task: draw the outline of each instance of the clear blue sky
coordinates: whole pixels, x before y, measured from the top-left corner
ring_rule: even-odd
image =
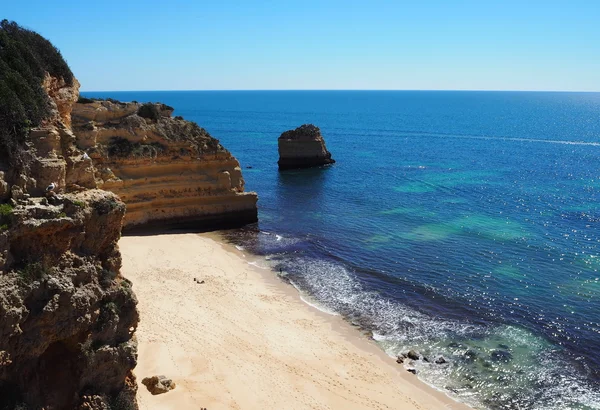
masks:
[[[463,89],[486,90],[567,90],[600,91],[600,0],[495,0],[414,0],[410,1],[350,0],[281,0],[277,1],[191,0],[99,1],[1,0],[0,17],[15,21],[49,38],[61,51],[85,90],[312,89]]]

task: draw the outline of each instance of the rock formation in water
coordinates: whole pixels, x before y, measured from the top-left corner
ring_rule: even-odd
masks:
[[[105,101],[84,100],[73,107],[73,129],[77,137],[77,145],[88,153],[96,167],[96,182],[100,188],[114,192],[128,205],[124,224],[128,228],[145,225],[160,225],[207,228],[212,227],[235,227],[257,221],[256,194],[252,192],[244,192],[244,182],[238,161],[215,139],[195,123],[186,121],[180,117],[172,117],[173,108],[160,104],[121,103],[113,100]]]
[[[75,144],[75,137],[70,129],[71,106],[78,97],[78,83],[56,48],[39,35],[5,20],[0,23],[0,350],[0,409],[98,409],[117,408],[136,409],[135,393],[137,388],[132,371],[136,364],[136,344],[133,335],[138,321],[137,302],[129,282],[120,275],[121,257],[117,246],[126,205],[110,192],[97,190],[92,162]],[[54,188],[46,192],[51,183]]]
[[[325,142],[322,136],[319,128],[311,124],[305,124],[293,130],[282,133],[278,140],[279,159],[278,164],[280,170],[314,167],[331,164],[335,162],[331,157],[331,153],[326,149]]]

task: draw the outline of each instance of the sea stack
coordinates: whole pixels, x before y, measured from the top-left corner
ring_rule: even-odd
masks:
[[[281,134],[278,140],[279,159],[278,164],[280,170],[305,168],[314,167],[331,164],[335,162],[331,157],[331,153],[326,149],[325,142],[322,136],[319,128],[312,124],[304,124],[294,130],[289,130]]]

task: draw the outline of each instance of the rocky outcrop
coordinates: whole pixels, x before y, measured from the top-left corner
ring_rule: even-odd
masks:
[[[60,409],[99,408],[119,402],[135,408],[136,385],[132,370],[135,366],[137,357],[134,334],[138,321],[137,303],[129,281],[120,276],[121,257],[117,246],[126,207],[114,194],[96,189],[79,193],[54,196],[48,199],[41,197],[20,200],[16,206],[2,204],[0,238],[0,408]]]
[[[331,153],[326,149],[325,142],[322,136],[319,128],[311,124],[305,124],[293,130],[282,133],[278,140],[279,159],[278,164],[280,170],[314,167],[331,164],[335,162],[331,157]]]
[[[161,394],[166,393],[171,390],[175,389],[176,385],[172,380],[161,375],[157,376],[147,377],[142,380],[142,384],[144,384],[148,390],[152,395],[157,395]]]
[[[235,227],[257,221],[256,193],[244,192],[244,182],[238,161],[201,127],[180,117],[171,117],[173,108],[161,104],[120,103],[113,101],[95,101],[75,104],[72,114],[74,132],[77,137],[77,146],[88,153],[96,167],[95,179],[98,187],[116,193],[127,205],[125,228],[133,228],[146,225],[162,225],[207,228],[214,227]]]
[[[132,372],[137,360],[136,343],[133,336],[138,322],[137,302],[130,282],[120,275],[121,257],[117,245],[125,212],[125,204],[113,193],[96,190],[95,169],[91,160],[75,146],[76,139],[70,128],[72,104],[78,99],[79,84],[52,45],[35,34],[12,26],[4,32],[23,39],[21,51],[27,49],[27,38],[46,50],[35,59],[31,55],[23,61],[39,64],[43,56],[55,59],[51,62],[32,67],[34,73],[46,66],[59,67],[65,76],[47,74],[39,77],[39,85],[34,82],[12,91],[25,110],[43,112],[43,116],[25,128],[8,127],[1,130],[0,163],[0,409],[82,409],[137,408],[135,396],[137,386]],[[0,117],[10,119],[14,113],[0,103]],[[45,192],[51,183],[56,187],[50,194]]]

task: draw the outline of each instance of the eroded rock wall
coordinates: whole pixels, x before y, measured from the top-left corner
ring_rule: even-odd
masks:
[[[31,129],[20,154],[24,162],[18,167],[4,167],[0,172],[0,197],[5,201],[0,206],[0,409],[39,409],[54,410],[123,408],[137,409],[135,394],[137,388],[132,371],[137,361],[136,344],[133,335],[138,321],[137,302],[130,282],[120,276],[121,257],[117,245],[125,212],[125,204],[114,194],[96,189],[95,169],[91,160],[75,144],[75,137],[69,127],[72,105],[77,100],[79,85],[75,79],[70,86],[62,79],[46,76],[42,84],[49,98],[50,113],[37,128]],[[51,194],[46,194],[46,187],[52,183],[57,186]]]
[[[136,386],[132,371],[137,361],[136,343],[133,337],[138,321],[137,302],[130,282],[120,276],[121,257],[117,246],[126,206],[114,194],[96,189],[47,199],[33,197],[9,210],[4,206],[0,236],[0,386],[0,408],[51,409],[102,408],[86,406],[91,402],[109,404],[122,402],[134,409]]]
[[[128,205],[124,223],[127,228],[162,225],[207,228],[216,227],[220,228],[240,226],[257,221],[256,194],[252,192],[244,192],[244,182],[239,163],[219,142],[194,123],[186,121],[179,117],[171,118],[172,108],[160,104],[118,103],[110,101],[96,101],[84,104],[75,104],[72,114],[74,131],[78,147],[88,153],[96,167],[96,182],[98,187],[116,193]]]

